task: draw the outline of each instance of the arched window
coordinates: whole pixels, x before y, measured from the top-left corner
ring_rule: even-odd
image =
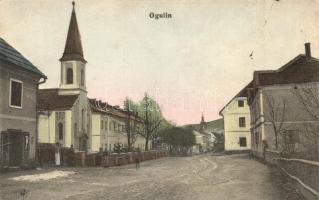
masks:
[[[59,140],[63,140],[63,125],[64,124],[60,123],[58,125],[58,135],[59,133],[58,137],[59,135]]]
[[[84,81],[85,83],[84,76],[84,71],[85,70],[81,69],[81,86],[84,86]]]
[[[67,75],[66,76],[67,80],[66,83],[69,84],[73,84],[73,70],[70,68],[68,68],[67,71]]]
[[[84,121],[85,113],[84,109],[82,109],[82,117],[81,115],[82,121],[82,130],[86,129],[85,128],[85,124]]]

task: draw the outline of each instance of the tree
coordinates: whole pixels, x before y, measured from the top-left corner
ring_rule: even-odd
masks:
[[[160,135],[164,143],[169,144],[170,148],[170,150],[171,154],[173,150],[178,152],[182,151],[183,153],[187,153],[187,152],[192,146],[196,144],[196,141],[195,136],[192,129],[190,128],[175,127],[172,127],[168,128],[161,130]]]
[[[127,115],[127,116],[125,124],[126,136],[127,136],[128,150],[129,152],[133,150],[133,147],[136,140],[138,136],[138,134],[142,134],[140,132],[140,128],[138,125],[138,119],[139,121],[138,112],[138,105],[129,98],[127,96],[124,102],[124,110],[126,111]]]
[[[286,100],[284,99],[277,99],[277,100],[273,97],[269,95],[265,95],[265,102],[266,106],[265,113],[266,120],[270,122],[272,126],[275,136],[275,149],[278,150],[278,136],[283,134],[285,131],[283,125],[284,122],[286,117]]]
[[[318,157],[319,151],[319,88],[318,84],[312,84],[308,83],[299,87],[296,86],[292,91],[292,92],[297,98],[304,112],[302,116],[305,121],[309,121],[309,123],[304,123],[301,131],[305,137],[303,137],[301,143],[305,149],[304,153],[308,158],[313,159],[319,160],[319,155]],[[300,111],[300,115],[302,114]]]
[[[162,111],[161,113],[160,107],[157,102],[146,93],[145,94],[143,98],[140,102],[141,116],[143,118],[145,126],[145,131],[141,132],[140,134],[146,139],[145,148],[146,151],[149,150],[149,141],[151,140],[153,141],[157,136],[157,134],[161,124],[162,124],[163,120]]]

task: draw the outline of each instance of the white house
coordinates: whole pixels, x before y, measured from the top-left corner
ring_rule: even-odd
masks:
[[[247,95],[246,86],[243,90],[238,93],[231,101],[227,103],[225,107],[223,107],[219,114],[224,118],[224,145],[225,151],[230,153],[241,152],[248,152],[251,148],[251,143],[250,120],[250,109],[247,103]]]
[[[100,150],[111,152],[113,152],[116,145],[120,145],[123,149],[128,147],[127,131],[128,133],[127,127],[130,126],[131,128],[131,135],[132,147],[141,149],[142,151],[145,147],[145,138],[141,137],[139,133],[144,130],[144,123],[143,119],[137,116],[131,115],[126,111],[116,106],[112,106],[104,102],[93,99],[89,99],[91,110],[92,115],[91,120],[91,139],[90,137],[91,145],[91,151],[96,152]],[[127,124],[129,119],[131,124]]]

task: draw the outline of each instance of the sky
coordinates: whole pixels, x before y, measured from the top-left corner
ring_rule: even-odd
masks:
[[[260,70],[277,69],[299,54],[304,53],[304,42],[311,42],[312,53],[313,57],[319,57],[319,0],[181,0],[164,0],[160,1],[142,0],[75,0],[75,6],[85,59],[88,61],[86,68],[86,83],[89,97],[103,100],[113,105],[122,105],[126,95],[138,102],[146,91],[159,102],[165,118],[178,124],[199,123],[203,112],[207,122],[219,118],[219,110],[248,83],[252,80],[253,71]],[[40,88],[55,88],[59,86],[60,72],[60,63],[58,59],[62,56],[72,9],[71,0],[0,0],[0,36],[19,51],[43,72],[48,76],[48,80]],[[172,18],[156,19],[148,17],[152,13],[170,13]]]

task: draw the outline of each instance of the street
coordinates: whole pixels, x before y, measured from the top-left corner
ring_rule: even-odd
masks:
[[[107,199],[118,200],[130,199],[137,200],[154,200],[227,200],[231,199],[238,200],[304,200],[298,192],[294,190],[281,171],[275,168],[261,163],[251,158],[247,155],[213,156],[208,154],[190,157],[172,157],[143,162],[140,168],[136,170],[135,165],[107,168],[52,168],[39,170],[23,171],[5,174],[0,175],[0,200],[17,199],[54,200],[65,199],[71,200],[94,199],[103,200]],[[52,172],[54,171],[67,171],[66,177],[58,177],[46,180],[39,180],[35,179],[31,182],[27,180],[23,180],[18,176],[25,175],[33,175]]]

